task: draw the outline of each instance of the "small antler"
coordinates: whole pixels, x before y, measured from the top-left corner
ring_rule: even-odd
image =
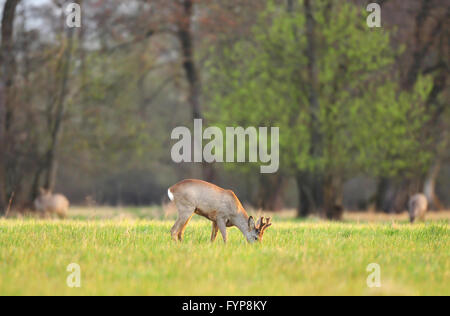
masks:
[[[266,217],[266,222],[265,222],[263,226],[262,224],[261,231],[262,232],[266,231],[264,230],[266,229],[273,224],[271,222],[270,223],[271,219],[270,217]]]

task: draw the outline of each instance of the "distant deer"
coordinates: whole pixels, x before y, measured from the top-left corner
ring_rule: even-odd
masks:
[[[52,194],[51,191],[40,188],[40,195],[34,202],[36,210],[40,212],[42,216],[48,216],[52,214],[56,214],[60,218],[66,218],[68,211],[69,207],[69,203],[68,199],[64,196],[60,194]]]
[[[233,191],[224,189],[210,183],[204,181],[192,179],[186,179],[174,185],[168,189],[168,195],[170,200],[175,202],[178,212],[178,218],[172,228],[171,233],[173,239],[181,241],[183,236],[183,232],[194,213],[205,217],[212,221],[211,243],[215,240],[219,229],[226,244],[227,238],[226,227],[236,226],[243,234],[249,243],[262,240],[265,230],[272,225],[270,217],[265,219],[261,217],[256,224],[252,216],[248,216],[245,210]]]
[[[419,193],[412,196],[409,200],[408,206],[409,212],[410,222],[413,223],[417,218],[421,220],[424,220],[427,209],[428,204],[426,196],[423,194]]]

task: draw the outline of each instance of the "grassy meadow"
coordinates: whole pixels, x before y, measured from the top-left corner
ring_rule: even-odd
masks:
[[[173,222],[172,216],[149,209],[104,209],[94,212],[84,208],[73,210],[70,220],[44,220],[29,218],[16,218],[0,219],[0,295],[257,295],[450,295],[450,257],[449,212],[432,214],[425,223],[409,225],[405,214],[393,217],[365,214],[346,214],[344,222],[325,222],[314,218],[302,221],[294,219],[289,215],[275,217],[273,226],[267,230],[262,244],[248,245],[237,228],[228,228],[229,242],[224,245],[219,234],[215,244],[210,243],[210,222],[196,215],[188,226],[182,243],[171,242],[169,230]],[[369,274],[365,269],[369,263],[378,263],[381,268],[381,288],[369,288],[365,282]],[[69,288],[65,282],[70,273],[65,270],[71,262],[81,266],[81,288]]]

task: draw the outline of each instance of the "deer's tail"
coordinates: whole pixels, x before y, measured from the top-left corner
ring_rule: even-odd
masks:
[[[168,196],[171,201],[175,200],[174,199],[174,196],[169,187],[168,192]]]

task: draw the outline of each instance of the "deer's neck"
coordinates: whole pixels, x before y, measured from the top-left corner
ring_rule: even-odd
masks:
[[[248,225],[248,220],[249,216],[248,215],[244,209],[241,209],[238,216],[236,216],[233,224],[241,231],[246,238],[247,238],[248,234],[249,234]]]

